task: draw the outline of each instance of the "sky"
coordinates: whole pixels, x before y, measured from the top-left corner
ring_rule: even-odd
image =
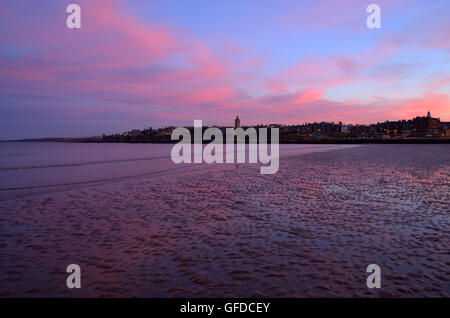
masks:
[[[321,0],[315,1],[291,0],[69,0],[0,0],[0,140],[25,138],[90,136],[124,132],[132,129],[157,128],[167,126],[192,126],[195,119],[202,119],[204,125],[233,125],[235,116],[239,115],[242,125],[275,123],[288,124],[324,121],[351,123],[370,123],[424,116],[427,111],[445,121],[450,121],[450,2],[446,0],[421,1],[409,0]],[[81,29],[69,29],[66,25],[66,6],[76,2],[81,8]],[[366,7],[373,2],[381,7],[381,29],[368,29]]]

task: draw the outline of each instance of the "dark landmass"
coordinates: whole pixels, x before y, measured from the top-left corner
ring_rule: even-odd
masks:
[[[240,118],[236,117],[234,128],[255,128],[258,134],[260,128],[268,129],[268,142],[270,143],[270,136],[271,128],[279,128],[279,143],[284,144],[418,144],[441,144],[450,143],[450,122],[441,122],[439,118],[433,118],[429,111],[427,115],[408,120],[389,121],[367,125],[354,124],[347,125],[331,122],[307,123],[296,125],[285,125],[277,124],[250,126],[240,126]],[[179,140],[172,141],[171,136],[176,127],[171,126],[157,129],[148,128],[141,130],[136,129],[118,134],[76,138],[47,138],[14,140],[24,142],[81,142],[88,143],[92,142],[99,143],[175,143]],[[212,126],[221,130],[226,142],[226,127]],[[194,137],[194,127],[186,127],[190,132]],[[202,126],[203,132],[210,127]]]
[[[386,139],[351,138],[319,138],[300,136],[286,136],[280,135],[279,143],[282,144],[450,144],[450,138],[408,138]],[[131,137],[115,139],[103,139],[100,137],[74,138],[51,138],[29,139],[2,141],[0,142],[56,142],[79,143],[176,143],[179,141],[172,141],[169,136],[157,136],[150,138],[133,138]],[[209,141],[202,142],[206,145]],[[245,143],[249,143],[247,139]]]

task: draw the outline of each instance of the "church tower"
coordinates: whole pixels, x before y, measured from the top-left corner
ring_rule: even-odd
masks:
[[[239,128],[240,126],[240,120],[238,116],[237,116],[235,120],[235,128]]]

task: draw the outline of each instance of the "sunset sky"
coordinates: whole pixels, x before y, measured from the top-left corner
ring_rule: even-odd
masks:
[[[315,1],[289,0],[94,0],[0,0],[0,139],[40,137],[86,136],[121,132],[136,128],[193,125],[194,119],[201,119],[205,125],[232,125],[235,115],[240,115],[242,125],[265,123],[291,124],[318,121],[341,121],[345,123],[369,123],[388,120],[407,119],[430,112],[434,115],[450,122],[450,4],[448,0],[418,1],[404,0],[375,1],[347,0]],[[82,11],[82,29],[66,28],[66,6],[71,3],[79,4]],[[366,6],[375,2],[381,6],[381,29],[367,29],[366,24]]]

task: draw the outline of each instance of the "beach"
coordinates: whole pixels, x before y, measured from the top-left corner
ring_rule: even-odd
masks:
[[[168,157],[155,154],[152,158],[131,156],[98,159],[102,164],[77,165],[68,159],[60,160],[56,169],[72,169],[69,177],[57,172],[50,176],[46,161],[38,163],[18,162],[2,165],[4,179],[0,193],[0,297],[448,297],[450,293],[450,213],[449,204],[450,182],[450,147],[446,145],[366,145],[317,149],[283,151],[279,171],[273,175],[261,175],[257,164],[235,164],[191,166],[178,173]],[[82,289],[66,288],[66,266],[77,263],[81,267]],[[374,263],[381,266],[381,289],[366,288],[367,266]],[[92,159],[80,157],[78,163],[89,163]],[[93,177],[98,172],[102,178]]]

